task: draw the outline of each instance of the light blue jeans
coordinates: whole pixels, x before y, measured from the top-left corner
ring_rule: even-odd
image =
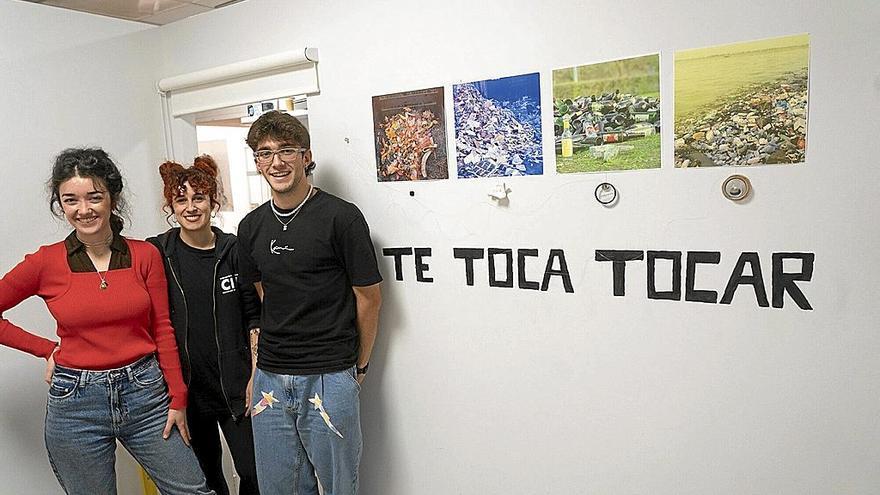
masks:
[[[161,437],[168,415],[169,400],[163,375],[154,356],[147,356],[126,367],[104,371],[79,370],[56,366],[48,394],[45,439],[50,462],[64,491],[71,495],[116,495],[115,451],[117,439],[145,469],[163,495],[207,495],[215,493],[207,488],[204,476],[192,450],[184,444],[176,427],[167,441]]]
[[[318,495],[317,481],[320,480],[324,495],[356,495],[358,490],[358,470],[362,449],[359,404],[359,385],[355,378],[355,367],[339,372],[315,375],[280,375],[257,369],[255,374],[251,410],[259,488],[262,495]]]

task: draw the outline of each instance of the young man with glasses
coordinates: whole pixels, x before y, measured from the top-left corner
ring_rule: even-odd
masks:
[[[357,207],[313,186],[308,179],[314,167],[308,131],[295,117],[275,111],[262,115],[251,127],[246,141],[254,152],[255,164],[271,189],[272,199],[249,213],[239,224],[240,282],[254,284],[263,301],[260,330],[250,334],[254,369],[249,389],[258,478],[261,494],[318,494],[318,480],[327,495],[355,495],[358,488],[358,469],[362,448],[358,394],[367,370],[377,330],[381,301],[380,276],[367,222]]]

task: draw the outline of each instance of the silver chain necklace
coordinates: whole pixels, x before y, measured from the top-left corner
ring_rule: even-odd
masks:
[[[270,207],[276,220],[282,225],[282,231],[288,231],[288,226],[296,217],[302,209],[305,204],[310,198],[314,190],[314,186],[310,184],[309,192],[300,204],[290,212],[286,213],[282,213],[277,210],[274,201],[270,200]],[[286,221],[282,220],[282,217],[289,217]]]

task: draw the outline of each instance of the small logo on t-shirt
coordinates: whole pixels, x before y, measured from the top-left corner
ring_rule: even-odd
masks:
[[[291,252],[295,250],[288,246],[276,246],[276,240],[272,239],[270,243],[270,253],[276,255],[280,255],[282,251],[289,251]]]
[[[224,276],[219,278],[221,291],[222,294],[227,294],[235,291],[236,289],[238,274],[232,274]]]

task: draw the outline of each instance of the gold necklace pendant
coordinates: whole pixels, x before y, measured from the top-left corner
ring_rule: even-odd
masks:
[[[108,283],[105,281],[107,280],[102,280],[100,286],[99,286],[101,290],[106,290],[108,287]]]

